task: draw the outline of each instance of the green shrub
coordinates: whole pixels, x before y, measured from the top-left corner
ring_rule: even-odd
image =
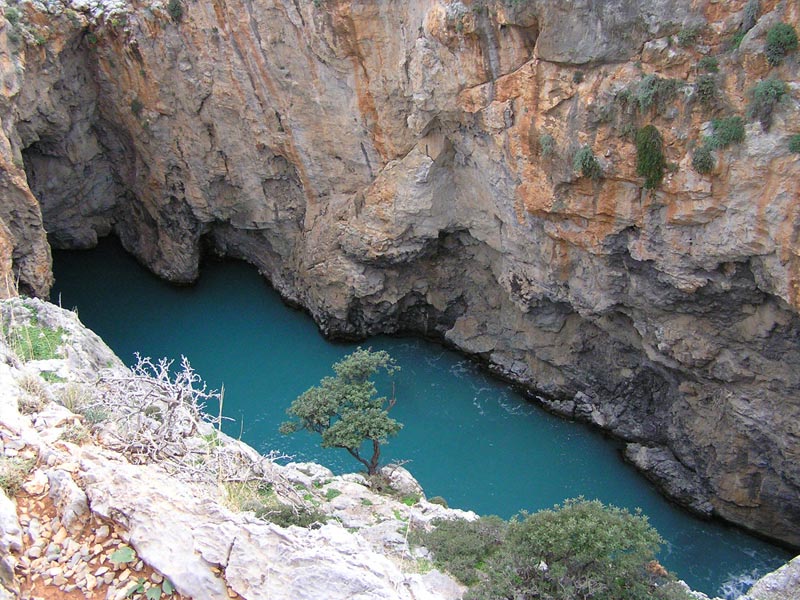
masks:
[[[642,78],[637,87],[636,92],[636,98],[638,102],[640,110],[644,112],[648,111],[651,107],[655,106],[657,112],[661,113],[677,93],[680,83],[678,79],[663,79],[653,74],[649,74]]]
[[[789,142],[789,148],[790,152],[800,154],[800,134],[796,134],[791,136]]]
[[[732,35],[730,39],[727,44],[728,50],[737,50],[741,44],[747,32],[741,29]]]
[[[717,58],[710,56],[703,56],[698,62],[697,66],[699,70],[705,71],[709,73],[719,73],[719,67]]]
[[[435,496],[427,500],[430,503],[435,504],[448,508],[448,504],[446,500],[446,499],[441,496]]]
[[[167,7],[167,11],[171,18],[175,23],[179,23],[182,19],[183,15],[183,8],[180,0],[169,0]]]
[[[602,175],[602,170],[591,149],[589,146],[585,146],[576,153],[573,162],[573,166],[575,170],[580,172],[583,177],[594,179],[599,179]]]
[[[522,514],[510,522],[502,546],[487,558],[485,569],[486,578],[467,593],[465,600],[492,598],[547,598],[553,600],[591,599],[636,600],[660,597],[658,584],[670,580],[653,575],[649,568],[662,540],[644,516],[595,501],[566,500],[563,505],[531,515]]]
[[[695,83],[695,91],[698,99],[705,107],[712,107],[716,104],[717,94],[717,81],[713,74],[703,74],[698,77]]]
[[[692,157],[692,166],[697,173],[708,174],[714,169],[715,163],[711,148],[706,144],[704,143],[695,148]]]
[[[679,46],[685,48],[694,45],[698,39],[702,30],[702,26],[698,25],[687,28],[681,29],[677,35],[677,42]]]
[[[555,149],[555,141],[552,135],[544,133],[539,138],[539,144],[542,156],[545,157],[552,155]]]
[[[282,527],[297,526],[307,528],[317,528],[326,522],[327,516],[319,511],[301,508],[297,509],[287,505],[282,505],[278,506],[265,506],[255,509],[255,515],[256,517],[273,523]]]
[[[474,521],[458,520],[434,520],[435,530],[428,532],[413,531],[412,542],[426,546],[433,554],[436,565],[442,568],[466,585],[473,585],[481,579],[481,571],[487,560],[500,547],[505,535],[506,523],[498,516],[486,516]]]
[[[713,149],[724,148],[735,143],[741,143],[745,137],[745,133],[744,120],[740,116],[735,116],[712,120],[713,135],[708,139],[708,145]]]
[[[657,128],[652,125],[648,125],[638,130],[636,137],[637,159],[637,175],[645,177],[644,189],[655,189],[662,183],[666,162],[663,152],[663,139]]]
[[[144,107],[142,102],[138,98],[134,98],[131,102],[130,107],[131,111],[135,117],[139,117]]]
[[[782,98],[787,92],[787,87],[786,83],[778,79],[768,79],[758,82],[750,91],[750,95],[751,99],[747,111],[748,118],[753,119],[758,119],[761,124],[764,131],[768,130],[772,122],[772,115],[775,107]]]
[[[5,10],[5,18],[12,26],[16,26],[20,22],[21,14],[17,8],[12,6],[8,6]]]
[[[765,53],[768,61],[771,65],[775,66],[780,65],[786,55],[798,49],[798,39],[796,31],[792,25],[785,23],[777,23],[767,31]]]
[[[328,488],[326,491],[325,496],[326,500],[330,501],[341,495],[343,493],[339,490],[334,488]]]

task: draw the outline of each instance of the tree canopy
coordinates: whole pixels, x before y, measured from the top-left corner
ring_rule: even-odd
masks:
[[[395,403],[394,395],[390,398],[378,396],[376,386],[371,378],[381,370],[390,375],[399,370],[394,359],[385,351],[359,348],[333,365],[335,376],[324,377],[317,386],[313,386],[293,401],[287,412],[292,419],[282,424],[279,431],[286,434],[306,430],[322,435],[322,447],[343,448],[367,468],[368,474],[373,475],[378,472],[381,445],[385,443],[402,428],[402,424],[391,418],[388,413]],[[362,456],[361,447],[364,442],[370,442],[372,454],[369,458]]]

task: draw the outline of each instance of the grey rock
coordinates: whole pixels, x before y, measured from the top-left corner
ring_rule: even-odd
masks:
[[[89,512],[86,495],[75,482],[69,472],[59,469],[52,469],[47,472],[50,488],[49,494],[57,509],[63,526],[69,529],[81,526],[79,519]]]
[[[795,600],[800,597],[800,555],[775,571],[766,575],[757,581],[741,600]]]
[[[10,552],[19,552],[22,547],[22,530],[17,515],[16,506],[13,501],[8,498],[3,490],[0,490],[0,555],[4,555]]]

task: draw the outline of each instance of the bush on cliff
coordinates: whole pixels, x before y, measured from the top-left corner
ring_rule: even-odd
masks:
[[[770,65],[776,66],[782,63],[784,57],[798,49],[798,36],[793,26],[786,23],[777,23],[768,30],[766,38],[765,54]]]
[[[464,599],[479,600],[502,598],[548,598],[552,600],[637,600],[644,598],[688,598],[681,588],[672,585],[674,578],[654,560],[662,539],[643,515],[593,501],[578,498],[534,514],[521,513],[505,525],[496,517],[483,518],[477,521],[456,521],[438,522],[436,531],[421,535],[422,540],[433,553],[437,563],[467,584],[473,585]]]
[[[636,136],[637,158],[637,175],[645,177],[644,188],[649,189],[655,189],[662,183],[666,162],[663,152],[663,139],[657,128],[651,124],[639,129]]]

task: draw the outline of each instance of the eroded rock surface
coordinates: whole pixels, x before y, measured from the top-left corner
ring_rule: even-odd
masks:
[[[797,2],[763,0],[747,32],[745,1],[475,2],[412,0],[398,4],[347,0],[231,2],[183,4],[179,19],[163,3],[26,4],[0,41],[3,74],[1,158],[7,183],[0,221],[0,275],[5,274],[5,296],[20,288],[44,295],[50,285],[49,257],[42,226],[59,247],[86,247],[111,230],[153,271],[178,283],[196,279],[202,252],[214,251],[251,261],[289,301],[304,305],[329,335],[356,337],[379,332],[412,331],[446,340],[528,387],[555,411],[596,424],[659,453],[659,461],[640,461],[675,499],[789,543],[800,546],[800,336],[797,232],[800,159],[788,151],[789,136],[797,134],[800,94],[796,54],[774,68],[764,58],[765,31],[776,22],[800,22]],[[715,151],[712,171],[704,176],[692,169],[692,152],[719,116],[746,115],[750,88],[769,76],[787,81],[786,94],[773,110],[771,128],[747,119],[744,142]],[[635,130],[651,122],[661,131],[668,169],[661,187],[648,192],[636,172]],[[604,173],[597,181],[578,176],[572,158],[583,145],[591,147]],[[708,55],[719,60],[711,102],[699,99],[700,59]],[[662,96],[646,93],[653,74],[665,81]]]

